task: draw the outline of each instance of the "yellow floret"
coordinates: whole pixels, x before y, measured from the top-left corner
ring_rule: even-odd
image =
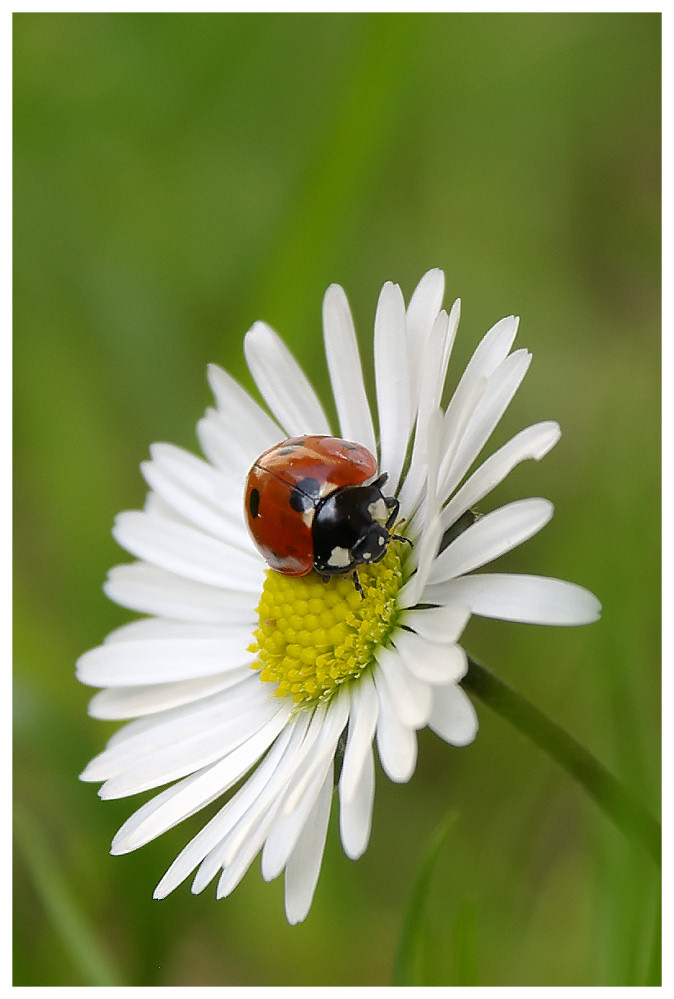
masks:
[[[344,682],[356,678],[372,664],[376,648],[385,643],[396,622],[396,599],[402,580],[399,556],[391,546],[382,562],[359,568],[358,574],[364,596],[358,593],[351,578],[335,577],[325,584],[314,571],[303,577],[287,577],[271,570],[267,572],[258,611],[259,621],[250,650],[258,655],[253,668],[259,670],[260,679],[277,684],[276,696],[291,697],[299,706],[330,698]]]

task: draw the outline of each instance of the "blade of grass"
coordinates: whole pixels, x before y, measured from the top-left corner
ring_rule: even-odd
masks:
[[[15,838],[54,933],[60,937],[74,966],[79,972],[85,986],[121,986],[125,984],[113,962],[87,923],[86,914],[82,912],[62,870],[57,856],[51,849],[34,816],[24,807],[17,805],[14,812]]]
[[[604,812],[629,839],[646,849],[657,864],[661,862],[661,827],[640,801],[597,760],[565,731],[496,676],[469,657],[469,669],[461,685],[480,699],[522,732],[559,764],[582,786]]]
[[[429,843],[418,874],[407,909],[395,959],[393,981],[394,986],[405,986],[427,984],[418,980],[417,976],[424,973],[425,929],[425,914],[435,868],[440,851],[456,821],[456,813],[451,812],[443,821],[436,831]]]

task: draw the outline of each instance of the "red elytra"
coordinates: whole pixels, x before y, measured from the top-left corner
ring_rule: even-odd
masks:
[[[286,440],[265,451],[254,463],[248,476],[245,493],[245,514],[251,536],[258,550],[273,569],[285,575],[300,576],[307,574],[314,566],[314,540],[313,529],[316,512],[326,498],[344,487],[360,486],[376,474],[377,460],[364,446],[337,438],[319,435],[307,435]],[[324,568],[329,573],[337,570]],[[351,566],[340,571],[349,571]]]

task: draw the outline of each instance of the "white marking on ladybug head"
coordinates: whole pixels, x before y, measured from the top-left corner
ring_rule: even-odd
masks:
[[[368,506],[368,511],[373,520],[375,520],[381,523],[385,523],[388,518],[388,509],[383,499],[379,498]]]
[[[347,569],[352,563],[352,558],[349,549],[339,546],[335,546],[332,550],[326,564],[331,568],[340,569]]]
[[[380,547],[384,545],[385,543],[385,539],[383,536],[379,536],[378,539],[378,544]]]

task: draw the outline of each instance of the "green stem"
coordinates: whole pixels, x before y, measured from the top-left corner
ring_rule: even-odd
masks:
[[[470,657],[468,671],[462,682],[462,686],[510,722],[566,770],[574,779],[578,781],[617,827],[631,839],[638,841],[651,855],[658,865],[661,861],[661,829],[659,824],[636,797],[625,787],[594,757],[562,729],[515,691]]]

